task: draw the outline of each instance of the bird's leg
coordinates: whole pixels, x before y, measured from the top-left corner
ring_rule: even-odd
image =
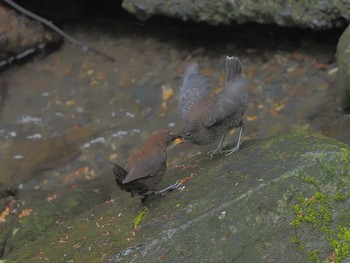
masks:
[[[161,190],[155,192],[153,193],[162,195],[163,193],[171,191],[177,189],[180,184],[178,179],[175,183]]]
[[[225,133],[224,133],[221,138],[218,146],[217,149],[210,151],[207,153],[210,157],[211,158],[213,158],[214,155],[222,152],[222,148],[224,139],[225,137]]]
[[[154,195],[163,196],[169,192],[178,188],[180,184],[178,179],[175,183],[161,190],[157,191],[151,191],[151,190],[146,193],[144,193],[142,198],[141,199],[141,203],[143,203],[152,195]]]
[[[225,151],[226,155],[225,156],[231,155],[233,153],[238,152],[238,151],[240,147],[241,140],[244,128],[244,124],[241,120],[240,127],[239,125],[240,129],[238,141],[236,145],[236,146],[229,150]]]

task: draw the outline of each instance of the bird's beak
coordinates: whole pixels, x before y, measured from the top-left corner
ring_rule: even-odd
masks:
[[[178,145],[183,143],[184,142],[184,138],[180,137],[178,137],[170,144],[169,148],[170,146],[170,150],[171,149]]]

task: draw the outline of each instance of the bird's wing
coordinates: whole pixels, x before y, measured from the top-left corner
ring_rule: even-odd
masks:
[[[242,71],[241,65],[239,59],[234,57],[227,57],[226,62],[226,74],[227,80],[225,88],[218,94],[214,97],[209,106],[209,110],[205,122],[205,126],[209,127],[215,123],[221,120],[235,112],[241,109],[246,107],[247,99],[246,89],[247,85],[247,80],[241,75]]]
[[[180,88],[179,97],[179,109],[183,118],[187,119],[192,107],[196,101],[208,95],[210,91],[209,83],[209,79],[205,76],[199,72],[199,68],[197,63],[192,63],[187,66],[183,80],[182,85]]]
[[[164,152],[154,151],[156,152],[152,152],[145,154],[144,154],[133,163],[135,164],[130,165],[131,167],[128,174],[124,180],[123,181],[124,184],[129,182],[132,181],[147,177],[156,175],[162,168],[163,170],[166,163],[166,153]]]

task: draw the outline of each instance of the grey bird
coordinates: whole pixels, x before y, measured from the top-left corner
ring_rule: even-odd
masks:
[[[179,137],[178,136],[170,133],[166,130],[157,130],[150,134],[150,136],[145,141],[143,146],[132,153],[123,168],[117,164],[113,164],[113,172],[115,176],[115,180],[120,189],[131,193],[132,197],[139,195],[144,197],[140,200],[144,202],[150,194],[162,194],[177,188],[178,182],[162,190],[157,191],[157,187],[165,175],[167,163],[167,159],[166,148]]]
[[[221,137],[218,147],[214,150],[207,153],[212,157],[215,154],[223,152],[223,143],[226,132],[234,128],[240,128],[238,141],[235,147],[226,151],[226,156],[236,152],[239,150],[244,127],[242,117],[246,110],[247,102],[247,95],[246,93],[247,81],[242,75],[242,68],[239,58],[226,56],[226,86],[217,94],[211,95],[211,89],[209,85],[209,79],[199,72],[199,67],[197,63],[192,63],[187,66],[180,91],[179,96],[179,109],[185,122],[179,133],[182,138],[196,144],[201,145],[210,144],[219,137]]]

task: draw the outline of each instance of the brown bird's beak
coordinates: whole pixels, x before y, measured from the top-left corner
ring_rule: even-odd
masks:
[[[169,148],[171,149],[178,145],[183,143],[184,142],[184,138],[180,136],[176,136],[178,137],[170,144]]]

